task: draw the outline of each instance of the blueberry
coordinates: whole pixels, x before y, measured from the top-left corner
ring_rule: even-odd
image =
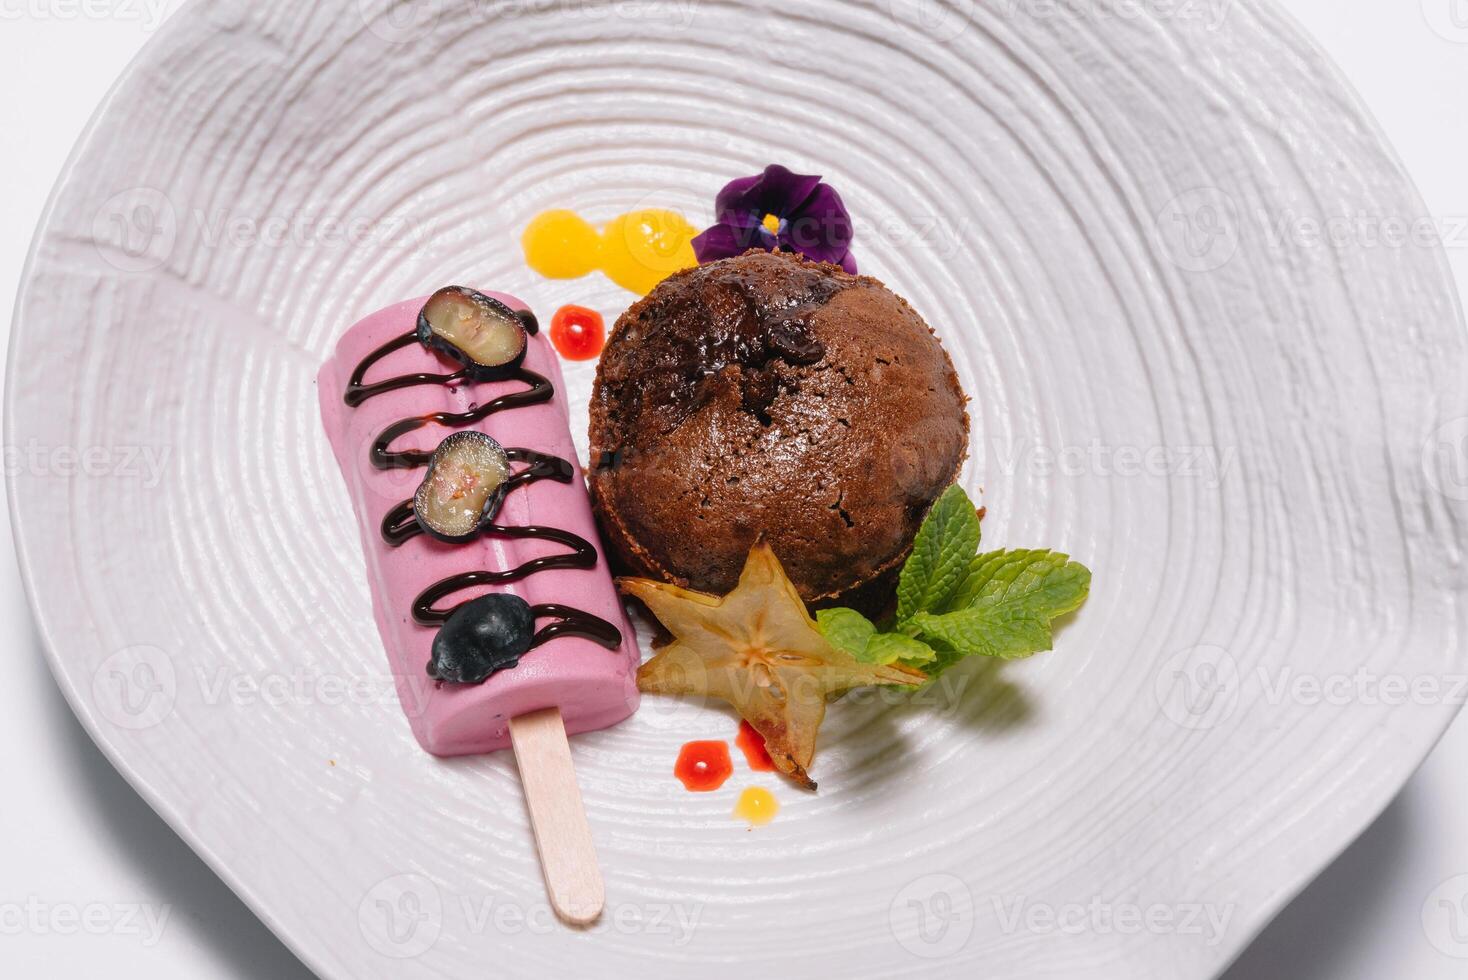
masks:
[[[429,676],[447,683],[464,684],[480,684],[497,671],[516,667],[521,656],[531,648],[534,632],[534,617],[529,604],[517,596],[501,593],[491,593],[467,602],[454,611],[441,628],[432,645],[432,655],[428,670]]]

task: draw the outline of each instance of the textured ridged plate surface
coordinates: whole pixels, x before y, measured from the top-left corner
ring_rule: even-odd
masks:
[[[1457,710],[1452,692],[1393,698],[1364,681],[1315,699],[1295,681],[1386,675],[1425,685],[1463,673],[1462,474],[1433,448],[1462,434],[1465,331],[1440,251],[1430,240],[1385,245],[1370,229],[1423,217],[1418,197],[1333,69],[1270,4],[1040,4],[925,0],[784,2],[311,3],[217,0],[178,13],[107,100],[67,168],[40,233],[17,315],[7,402],[12,497],[23,564],[57,676],[82,720],[132,783],[311,966],[326,976],[747,976],[769,970],[844,975],[1211,977],[1398,791]],[[599,220],[640,204],[675,207],[703,222],[720,183],[776,160],[829,177],[859,220],[858,257],[938,328],[975,403],[968,485],[985,500],[992,546],[1062,546],[1096,570],[1095,594],[1050,655],[988,671],[969,668],[909,703],[854,698],[832,710],[816,765],[818,796],[743,771],[720,793],[688,795],[669,772],[684,739],[733,735],[727,712],[652,698],[631,723],[576,740],[575,755],[607,876],[609,913],[589,935],[550,924],[511,756],[436,762],[414,746],[383,666],[345,493],[320,427],[311,380],[339,331],[368,311],[450,280],[521,294],[545,315],[565,301],[617,312],[630,298],[600,279],[550,284],[522,267],[517,233],[540,208],[570,205]],[[728,815],[738,785],[770,784],[784,806],[774,824],[750,832]],[[583,419],[591,370],[569,370],[573,416]]]

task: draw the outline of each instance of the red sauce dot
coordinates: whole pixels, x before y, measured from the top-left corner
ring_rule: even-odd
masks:
[[[557,310],[552,318],[549,333],[552,343],[563,358],[574,361],[587,360],[597,357],[602,351],[605,340],[605,330],[603,318],[597,311],[576,305],[566,305]]]
[[[689,791],[706,792],[719,789],[732,773],[733,769],[727,743],[720,741],[690,741],[682,747],[673,772]]]
[[[765,740],[747,721],[741,720],[736,741],[737,746],[741,749],[751,770],[756,771],[774,771],[774,766],[766,747]]]

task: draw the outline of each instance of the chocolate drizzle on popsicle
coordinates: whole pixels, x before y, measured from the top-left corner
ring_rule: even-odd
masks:
[[[467,372],[462,370],[449,374],[417,373],[391,378],[368,385],[364,379],[367,371],[385,357],[418,341],[416,331],[409,331],[376,349],[360,362],[349,380],[343,401],[350,407],[356,407],[376,395],[411,386],[431,384],[452,385],[462,382],[467,378]]]
[[[427,465],[432,455],[432,451],[416,450],[391,451],[389,447],[397,438],[430,424],[456,428],[472,425],[500,411],[552,401],[555,389],[549,380],[540,375],[522,368],[517,370],[512,377],[530,384],[530,389],[504,394],[466,412],[438,412],[402,419],[384,429],[375,440],[371,448],[371,462],[378,469],[410,469]]]
[[[491,532],[512,538],[534,538],[556,541],[572,548],[572,552],[533,559],[513,569],[498,571],[481,570],[468,572],[443,580],[428,588],[415,599],[412,609],[413,619],[421,625],[432,625],[444,622],[457,606],[436,609],[433,603],[454,593],[479,586],[503,584],[521,579],[540,571],[555,568],[589,569],[595,567],[597,556],[595,549],[578,536],[555,528],[531,526],[527,527],[494,527]]]
[[[437,451],[390,448],[402,435],[430,425],[462,429],[499,412],[551,401],[555,393],[552,382],[520,365],[519,358],[500,367],[479,362],[453,344],[460,333],[474,343],[484,334],[475,317],[494,316],[495,344],[481,344],[476,350],[508,350],[514,343],[503,338],[511,319],[529,336],[537,333],[535,317],[527,311],[512,311],[498,301],[462,287],[448,287],[434,294],[419,317],[419,326],[369,352],[352,372],[343,399],[353,408],[380,394],[414,386],[434,384],[451,387],[487,378],[521,381],[530,387],[499,396],[463,412],[439,412],[404,418],[384,428],[370,448],[371,463],[378,469],[412,469],[436,464],[451,441],[469,438],[469,433],[446,438]],[[446,497],[449,516],[451,536],[420,509],[430,501],[428,480],[416,496],[397,505],[384,516],[380,533],[395,548],[426,532],[442,540],[456,542],[483,536],[546,540],[568,547],[566,552],[538,557],[511,569],[471,571],[442,580],[423,591],[411,606],[415,623],[440,626],[469,599],[441,608],[436,603],[464,590],[512,582],[552,568],[592,569],[599,559],[595,545],[575,533],[554,527],[505,525],[493,522],[507,496],[516,489],[544,479],[569,484],[575,477],[570,461],[528,449],[502,449],[489,437],[477,432],[473,438],[487,444],[467,450],[494,453],[488,460],[499,469],[480,482],[479,474],[453,470],[446,479],[460,479],[471,494],[467,503],[477,506],[482,497],[482,510],[454,510],[463,494],[455,492]],[[562,636],[578,636],[614,650],[622,644],[621,630],[606,620],[562,604],[549,603],[533,606],[534,617],[556,620],[533,633],[532,648]],[[464,365],[460,370],[446,373],[413,373],[368,383],[365,376],[376,364],[417,342]],[[508,472],[506,462],[528,464],[517,472]]]

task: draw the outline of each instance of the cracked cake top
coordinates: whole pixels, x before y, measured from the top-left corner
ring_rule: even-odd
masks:
[[[723,593],[734,587],[749,550],[761,534],[779,555],[805,600],[877,608],[890,600],[897,572],[930,505],[957,476],[969,440],[965,399],[951,362],[927,323],[903,300],[876,280],[785,253],[752,252],[674,274],[620,317],[602,355],[591,403],[591,491],[610,547],[626,570],[704,591]]]

